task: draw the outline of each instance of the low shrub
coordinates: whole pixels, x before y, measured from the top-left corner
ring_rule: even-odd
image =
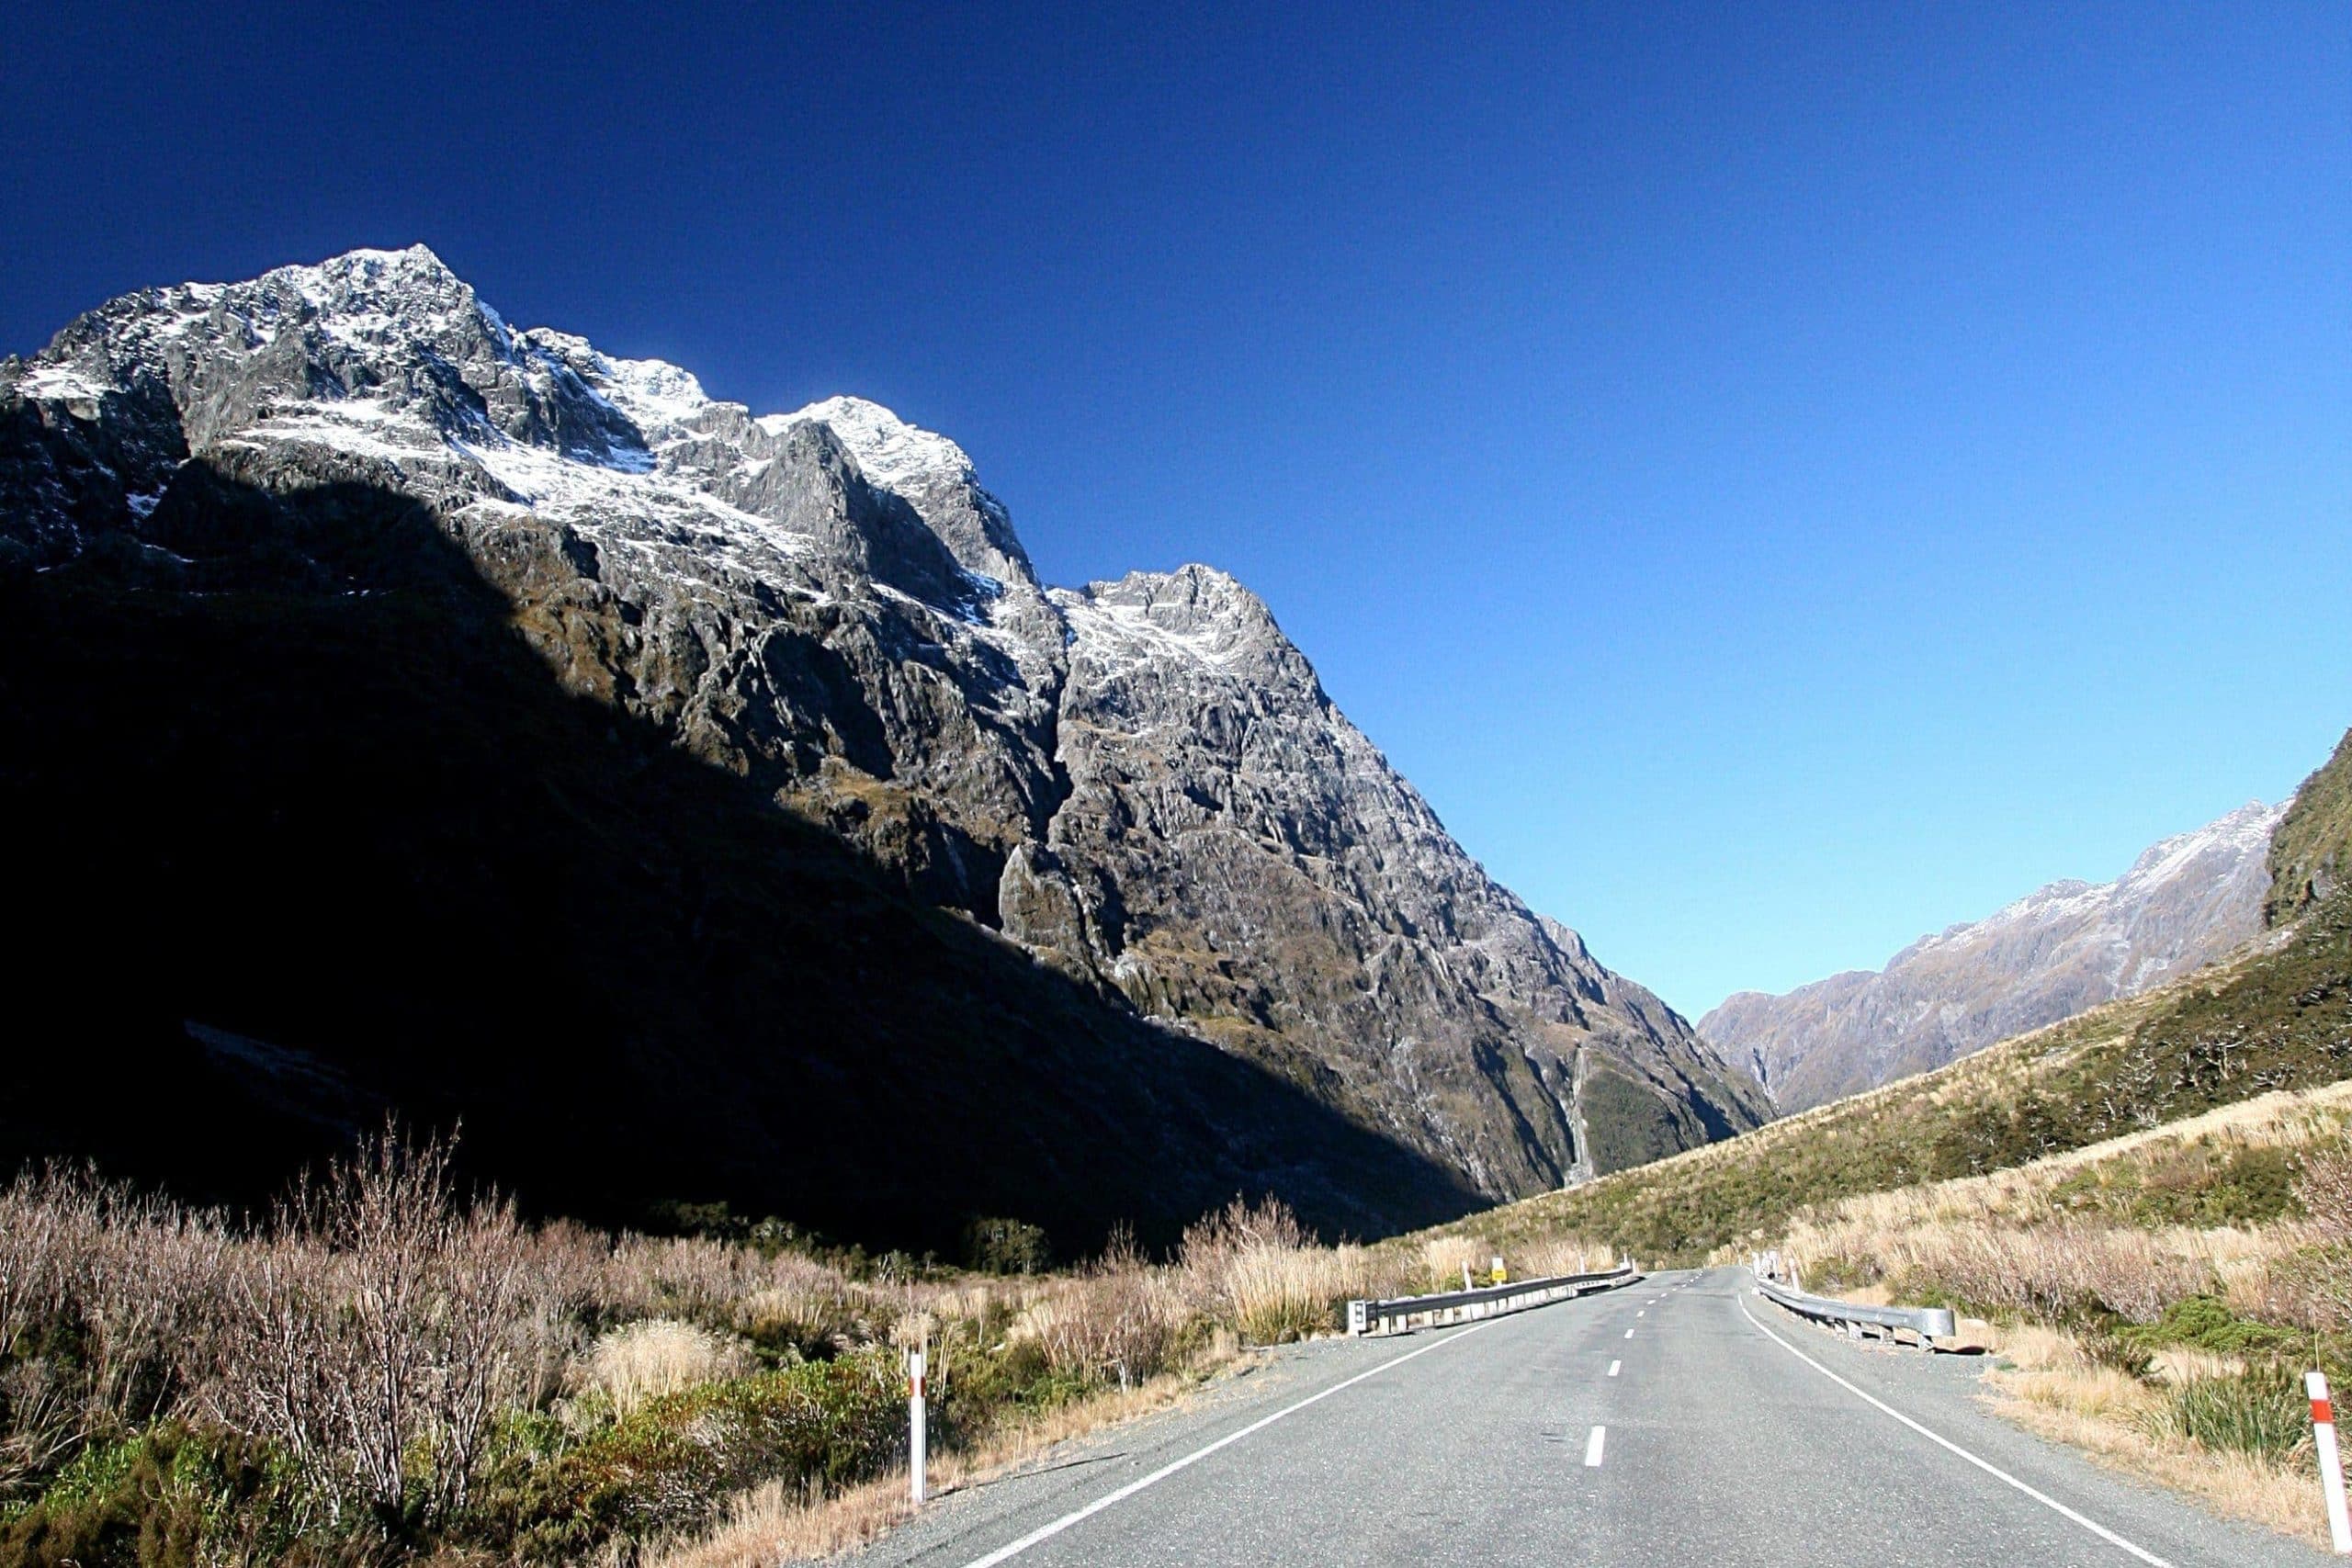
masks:
[[[40,1495],[0,1523],[0,1562],[14,1568],[191,1568],[249,1553],[254,1547],[281,1548],[292,1536],[295,1521],[258,1446],[222,1433],[196,1433],[176,1422],[111,1443],[90,1445],[51,1480]]]
[[[2151,1435],[2165,1438],[2190,1440],[2210,1450],[2233,1452],[2279,1460],[2290,1454],[2309,1438],[2308,1405],[2301,1376],[2288,1365],[2266,1362],[2240,1373],[2194,1378],[2171,1390],[2149,1414],[2145,1424]]]
[[[776,1370],[654,1397],[610,1427],[582,1440],[568,1441],[554,1423],[536,1422],[514,1431],[514,1443],[485,1487],[481,1513],[491,1539],[524,1559],[539,1562],[574,1562],[616,1536],[645,1538],[700,1529],[721,1516],[731,1495],[763,1481],[834,1486],[881,1472],[896,1460],[905,1439],[902,1384],[894,1352],[875,1348],[821,1362]]]
[[[2154,1323],[2133,1326],[2124,1331],[2134,1342],[2151,1348],[2180,1345],[2222,1355],[2275,1352],[2291,1346],[2299,1337],[2271,1325],[2241,1318],[2218,1297],[2200,1293],[2171,1303]]]

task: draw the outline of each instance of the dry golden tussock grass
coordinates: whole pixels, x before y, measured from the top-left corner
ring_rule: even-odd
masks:
[[[2324,1545],[2326,1540],[2316,1475],[2308,1465],[2198,1448],[2160,1448],[2151,1441],[2141,1423],[2162,1398],[2162,1391],[2096,1362],[2071,1336],[2041,1325],[1995,1325],[1973,1320],[1963,1325],[2007,1364],[1988,1373],[1993,1409],[2032,1432],[2082,1450],[2104,1466],[2195,1495],[2220,1514]],[[2237,1369],[2234,1359],[2186,1350],[2168,1350],[2157,1358],[2156,1372],[2165,1384]]]
[[[1430,1290],[1460,1289],[1466,1270],[1482,1275],[1488,1270],[1493,1254],[1490,1248],[1476,1238],[1456,1235],[1442,1235],[1424,1239],[1420,1248],[1420,1261]]]
[[[2102,1464],[2192,1495],[2218,1512],[2311,1540],[2325,1540],[2316,1479],[2306,1458],[2206,1446],[2195,1437],[2163,1435],[2183,1392],[2245,1377],[2255,1370],[2248,1357],[2177,1346],[2156,1348],[2143,1377],[2132,1376],[2104,1342],[2097,1348],[2051,1324],[2092,1305],[2144,1325],[2190,1295],[2215,1294],[2241,1318],[2334,1333],[2352,1322],[2352,1290],[2334,1289],[2329,1266],[2352,1235],[2352,1160],[2341,1151],[2352,1126],[2352,1080],[2309,1091],[2279,1092],[1993,1174],[1858,1196],[1800,1216],[1788,1228],[1781,1248],[1842,1295],[1869,1299],[1887,1292],[1934,1290],[1998,1314],[2000,1323],[1963,1317],[1961,1332],[2001,1358],[1986,1378],[1995,1409],[2030,1430],[2083,1450]],[[2255,1149],[2289,1153],[2303,1214],[2235,1224],[2145,1224],[2138,1195],[2216,1170]]]
[[[650,1319],[622,1325],[599,1337],[575,1370],[578,1387],[605,1393],[616,1415],[626,1416],[651,1399],[707,1382],[744,1375],[755,1362],[748,1347],[711,1331],[674,1319]]]
[[[1544,1278],[1604,1270],[1614,1265],[1617,1256],[1612,1248],[1582,1236],[1566,1235],[1546,1236],[1520,1246],[1505,1254],[1516,1278]]]

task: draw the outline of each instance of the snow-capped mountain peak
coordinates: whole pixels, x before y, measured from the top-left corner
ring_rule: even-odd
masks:
[[[990,580],[1035,585],[1034,571],[1002,504],[979,486],[971,460],[962,447],[949,438],[906,422],[883,405],[853,396],[838,395],[790,413],[762,417],[760,428],[777,435],[796,426],[813,423],[826,426],[852,455],[869,481],[906,500],[931,528],[944,538],[964,569]]]
[[[1128,1007],[1285,1071],[1311,1060],[1332,1106],[1496,1196],[1521,1194],[1757,1121],[1757,1088],[1708,1055],[1682,1021],[1557,940],[1453,841],[1426,804],[1339,711],[1258,597],[1226,574],[1198,566],[1047,595],[1001,506],[957,443],[853,396],[758,417],[671,363],[618,357],[554,328],[514,330],[428,251],[360,252],[237,283],[142,291],[85,315],[30,361],[0,360],[0,574],[129,565],[143,592],[294,592],[367,599],[388,558],[435,566],[393,583],[477,578],[568,691],[652,728],[683,752],[753,784],[750,798],[828,827],[929,903],[964,914],[1083,982],[1071,1005]],[[1582,1105],[1587,1079],[1605,1087],[1600,1111]]]

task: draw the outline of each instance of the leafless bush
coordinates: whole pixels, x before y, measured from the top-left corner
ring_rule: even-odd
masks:
[[[2352,1151],[2338,1147],[2305,1155],[2294,1186],[2295,1194],[2311,1218],[2332,1241],[2352,1243]]]
[[[222,1336],[211,1404],[225,1423],[279,1442],[333,1517],[356,1503],[389,1519],[413,1507],[427,1522],[463,1508],[481,1463],[492,1420],[517,1383],[526,1243],[509,1206],[489,1201],[460,1208],[449,1175],[450,1146],[438,1141],[413,1145],[387,1132],[279,1206],[268,1235],[240,1250],[226,1277],[233,1312]],[[405,1461],[413,1451],[430,1456],[420,1486],[413,1493]]]
[[[757,1267],[746,1270],[729,1311],[734,1328],[770,1348],[791,1347],[806,1354],[828,1348],[838,1349],[886,1335],[889,1319],[911,1301],[911,1292],[902,1289],[895,1293],[907,1299],[894,1303],[891,1292],[855,1285],[836,1270],[805,1256],[786,1252],[768,1260],[752,1257]]]
[[[1148,1263],[1136,1248],[1129,1234],[1116,1233],[1103,1257],[1076,1277],[1037,1293],[1013,1327],[1015,1335],[1035,1337],[1052,1370],[1087,1379],[1117,1379],[1123,1383],[1150,1378],[1170,1365],[1185,1331],[1198,1316],[1171,1271]]]
[[[2270,1266],[2259,1286],[2266,1315],[2324,1333],[2352,1332],[2352,1152],[2339,1147],[2305,1156],[2294,1189],[2309,1217],[2302,1246]]]
[[[19,1179],[0,1195],[0,1495],[54,1463],[82,1441],[145,1423],[164,1412],[183,1391],[188,1344],[202,1342],[218,1313],[220,1258],[228,1238],[218,1218],[99,1181],[86,1171],[55,1168]],[[36,1342],[71,1345],[70,1358],[18,1353]]]

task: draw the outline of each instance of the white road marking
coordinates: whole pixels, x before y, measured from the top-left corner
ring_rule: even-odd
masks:
[[[1630,1339],[1634,1336],[1634,1330],[1630,1327],[1625,1332],[1623,1337]]]
[[[1472,1325],[1449,1337],[1408,1352],[1287,1406],[1199,1449],[967,1564],[965,1568],[993,1568],[1091,1516],[1187,1468],[1208,1456],[1320,1401],[1420,1356],[1456,1343],[1503,1320],[1491,1318]]]
[[[1636,1316],[1638,1318],[1645,1315],[1645,1308],[1644,1309],[1637,1309]]]
[[[1613,1359],[1610,1365],[1606,1375],[1611,1378],[1618,1377],[1622,1362]]]
[[[1759,1332],[1843,1388],[1923,1437],[2154,1568],[2176,1568],[2169,1561],[2151,1552],[1930,1429],[1859,1387],[1759,1323],[1740,1300],[1740,1311]]]
[[[1584,1465],[1589,1468],[1597,1468],[1601,1465],[1606,1432],[1605,1426],[1596,1426],[1591,1429],[1584,1457]]]

